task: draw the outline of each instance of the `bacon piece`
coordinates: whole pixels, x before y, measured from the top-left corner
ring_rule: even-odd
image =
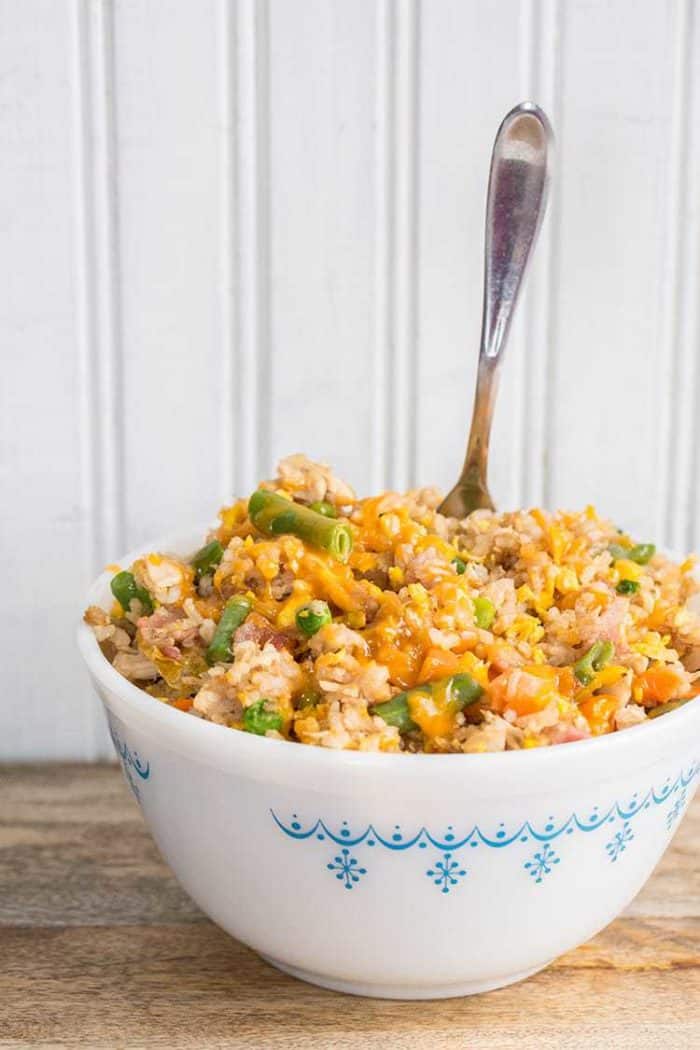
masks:
[[[185,613],[179,608],[172,609],[160,608],[150,616],[138,619],[138,627],[141,638],[146,645],[158,647],[166,656],[177,660],[181,655],[177,646],[191,647],[198,635],[199,623],[187,617]]]
[[[265,618],[255,613],[251,613],[243,624],[235,631],[234,642],[252,641],[262,648],[269,642],[278,650],[287,649],[291,651],[294,643],[290,634],[274,629]]]
[[[590,737],[590,732],[576,727],[572,725],[560,723],[549,730],[547,734],[552,744],[558,744],[582,740]]]

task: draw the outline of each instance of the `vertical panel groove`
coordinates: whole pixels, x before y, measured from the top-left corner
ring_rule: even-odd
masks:
[[[258,247],[256,316],[258,329],[258,392],[257,403],[259,430],[257,471],[252,483],[272,472],[274,466],[271,462],[272,360],[271,332],[272,302],[271,260],[270,149],[271,123],[269,97],[269,45],[270,21],[268,0],[258,0],[256,7],[256,118],[257,222]]]
[[[678,435],[679,442],[684,442],[688,453],[687,474],[680,477],[682,501],[679,501],[678,515],[684,515],[685,527],[682,542],[686,549],[691,549],[700,542],[698,531],[700,524],[700,496],[698,492],[698,473],[700,469],[700,367],[698,361],[698,347],[700,343],[700,310],[697,292],[700,276],[700,204],[698,200],[697,188],[700,177],[700,136],[697,123],[700,118],[700,75],[697,62],[691,60],[697,55],[700,42],[700,22],[696,5],[687,0],[687,57],[688,83],[686,94],[685,132],[687,143],[687,159],[686,182],[678,207],[686,216],[684,227],[685,244],[682,259],[683,285],[682,338],[683,355],[679,372],[681,395],[685,390],[683,376],[689,379],[684,418],[688,430]],[[675,471],[675,463],[670,463],[668,472]]]
[[[237,138],[238,184],[237,203],[238,235],[237,263],[239,368],[236,383],[237,460],[235,474],[238,493],[250,491],[261,474],[270,471],[270,410],[273,378],[271,372],[270,319],[271,315],[269,261],[270,228],[269,113],[269,14],[267,0],[239,0],[237,35]]]
[[[392,487],[403,488],[415,482],[417,453],[415,412],[417,373],[417,333],[418,311],[417,297],[418,117],[418,60],[419,0],[396,0],[392,6],[391,35],[393,42],[391,66],[391,99],[388,106],[392,130],[391,194],[392,202],[390,258],[388,267],[390,328],[388,366],[389,482]]]
[[[538,337],[541,333],[541,303],[542,291],[537,279],[543,273],[545,287],[547,274],[542,267],[533,267],[534,271],[521,307],[523,314],[523,343],[518,361],[514,362],[520,396],[517,407],[518,417],[513,426],[515,456],[518,462],[514,487],[514,505],[519,506],[538,502],[539,491],[536,464],[541,461],[541,436],[533,432],[538,420],[532,419],[531,404],[538,393],[537,382],[542,370],[537,370],[545,343]],[[545,101],[541,94],[542,74],[541,22],[538,0],[521,0],[519,29],[521,74],[521,98],[536,102],[546,108]],[[549,250],[545,240],[549,218],[546,218],[539,242],[535,247],[535,261]]]
[[[76,253],[80,373],[82,386],[81,437],[84,498],[87,516],[86,574],[92,576],[105,561],[124,549],[124,461],[119,259],[117,234],[118,220],[113,12],[111,3],[89,4],[84,0],[75,0],[72,11],[74,48],[75,111],[76,115],[75,156],[76,224],[78,232]],[[104,730],[95,704],[91,704],[92,758],[103,752]]]
[[[557,177],[558,149],[562,131],[560,54],[561,44],[559,19],[565,17],[555,0],[531,0],[522,6],[523,62],[524,90],[548,113],[555,132],[555,169],[548,210],[535,252],[533,281],[524,304],[524,367],[522,371],[520,423],[520,480],[518,492],[520,505],[550,504],[552,499],[550,458],[554,433],[550,423],[554,408],[551,402],[553,380],[556,299],[558,294],[557,260],[561,207],[559,200],[560,181]]]
[[[544,243],[545,288],[543,301],[538,299],[538,307],[543,320],[542,328],[535,335],[535,340],[544,344],[544,353],[538,356],[540,364],[538,383],[541,401],[532,396],[527,401],[529,425],[533,426],[536,412],[543,416],[542,441],[538,451],[540,462],[538,468],[541,473],[539,483],[535,483],[528,494],[531,501],[551,508],[555,499],[553,488],[553,456],[556,445],[557,415],[553,397],[558,374],[557,329],[560,289],[561,218],[563,206],[561,191],[557,192],[556,175],[557,157],[562,158],[565,117],[562,104],[564,71],[561,59],[564,49],[566,26],[566,8],[555,0],[542,0],[544,6],[540,13],[541,22],[540,31],[546,43],[542,48],[539,71],[541,88],[557,138],[553,192],[550,199],[548,220],[549,230]]]
[[[219,202],[221,219],[219,227],[220,303],[221,332],[219,365],[221,382],[219,403],[220,467],[219,498],[226,502],[232,498],[237,480],[236,463],[238,449],[236,427],[238,377],[241,371],[238,359],[239,345],[236,330],[236,237],[239,183],[237,176],[235,125],[236,94],[235,89],[237,46],[236,18],[230,0],[220,0],[218,15],[219,39],[219,86],[220,134]]]
[[[417,418],[416,414],[419,365],[420,288],[419,283],[420,233],[419,211],[420,205],[420,104],[421,82],[420,76],[421,62],[421,0],[414,0],[412,15],[413,24],[412,29],[411,76],[409,83],[411,106],[411,159],[410,233],[411,237],[409,259],[410,268],[407,295],[409,299],[408,336],[409,380],[410,384],[409,443],[409,455],[408,484],[414,487],[417,483],[418,451]]]
[[[661,541],[675,547],[684,545],[689,537],[691,509],[687,489],[691,476],[693,426],[690,418],[693,365],[683,330],[684,318],[689,309],[689,288],[694,296],[695,288],[688,278],[690,243],[686,209],[689,180],[691,47],[692,39],[690,0],[677,0],[673,10],[674,20],[671,62],[672,77],[666,183],[667,207],[664,212],[666,248],[661,306],[662,314],[661,361],[667,363],[669,381],[660,408],[659,474],[660,480],[656,528]]]
[[[376,7],[375,127],[374,136],[374,293],[373,297],[374,325],[372,412],[372,442],[371,491],[378,491],[389,486],[388,467],[390,407],[388,373],[391,354],[392,277],[391,273],[393,232],[392,186],[393,182],[392,142],[393,138],[392,88],[393,76],[393,33],[392,0],[378,0]]]

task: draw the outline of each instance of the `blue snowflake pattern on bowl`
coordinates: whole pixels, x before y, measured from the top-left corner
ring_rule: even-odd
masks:
[[[548,842],[528,861],[523,866],[534,880],[537,884],[542,883],[544,877],[552,872],[553,866],[559,864],[561,859]]]
[[[467,871],[461,867],[459,862],[453,858],[452,854],[446,853],[434,863],[434,867],[428,870],[426,874],[441,891],[444,894],[450,893],[450,889],[459,884],[459,880],[467,875]]]
[[[634,838],[634,834],[631,829],[628,822],[625,822],[620,830],[616,832],[611,840],[606,845],[606,850],[610,858],[611,862],[615,862],[625,850],[627,846]]]
[[[424,826],[409,833],[396,824],[385,834],[371,823],[360,831],[354,831],[346,819],[337,829],[320,817],[305,824],[296,812],[289,821],[283,820],[274,810],[270,810],[274,823],[286,837],[297,842],[333,843],[341,848],[325,866],[346,890],[359,886],[369,871],[360,847],[368,847],[374,852],[380,847],[396,855],[419,849],[431,848],[438,851],[438,856],[423,874],[446,896],[469,874],[458,858],[459,851],[466,846],[501,851],[520,846],[518,863],[533,885],[541,885],[557,866],[566,861],[566,851],[552,846],[553,840],[580,834],[590,834],[607,827],[612,836],[601,844],[602,857],[612,863],[616,863],[636,838],[630,823],[640,814],[670,802],[665,818],[668,832],[681,816],[688,802],[689,788],[700,771],[700,763],[695,762],[686,772],[681,771],[675,779],[667,778],[662,787],[635,792],[629,800],[614,803],[608,807],[595,806],[572,813],[558,824],[551,815],[542,826],[529,820],[510,830],[502,822],[493,833],[475,825],[460,834],[451,823],[444,832],[435,832]],[[135,756],[115,740],[126,773]],[[532,851],[523,861],[521,844],[529,844]]]
[[[687,799],[687,793],[684,788],[678,796],[669,810],[666,821],[668,830],[670,830],[673,825],[684,811]]]
[[[336,879],[343,881],[344,887],[349,890],[359,882],[361,876],[366,875],[366,869],[359,866],[359,862],[355,857],[351,856],[347,848],[342,848],[340,856],[335,856],[333,862],[327,864],[328,870],[334,872]]]

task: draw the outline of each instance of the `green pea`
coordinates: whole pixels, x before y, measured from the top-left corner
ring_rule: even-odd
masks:
[[[480,628],[488,630],[492,626],[496,616],[496,611],[492,602],[486,597],[479,596],[474,599],[474,617],[476,625]]]
[[[150,615],[153,611],[153,603],[148,591],[138,585],[133,574],[127,571],[122,571],[113,577],[110,585],[112,593],[121,606],[125,613],[130,612],[131,602],[136,599],[140,603],[145,614]]]
[[[617,593],[624,595],[631,595],[637,593],[639,589],[639,582],[627,579],[624,579],[619,581],[616,588]]]
[[[456,557],[451,560],[451,564],[455,567],[455,570],[458,575],[463,575],[466,570],[466,563],[460,557]]]
[[[244,596],[236,596],[229,601],[225,607],[216,628],[212,641],[206,651],[207,662],[211,665],[221,662],[229,662],[232,658],[232,650],[231,646],[234,632],[244,621],[250,612],[252,605],[251,600]]]
[[[332,622],[332,617],[329,606],[325,601],[315,600],[310,603],[299,610],[296,615],[296,625],[301,632],[308,637],[314,636],[321,627]]]
[[[200,549],[193,557],[191,563],[196,572],[197,578],[210,574],[221,561],[224,553],[224,548],[218,540],[213,540]]]
[[[310,503],[308,508],[326,517],[335,519],[338,516],[337,511],[334,505],[328,501],[324,500],[321,500]]]
[[[245,709],[243,716],[243,726],[245,731],[261,736],[272,730],[280,731],[283,724],[282,717],[276,709],[270,709],[271,700],[262,698]]]
[[[614,656],[614,647],[610,641],[597,641],[588,652],[573,665],[574,674],[580,683],[585,686],[590,684],[596,673],[606,666]]]

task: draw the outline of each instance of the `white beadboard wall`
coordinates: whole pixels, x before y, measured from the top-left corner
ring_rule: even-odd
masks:
[[[74,651],[74,627],[86,583],[105,563],[149,537],[207,518],[225,498],[248,492],[285,452],[303,450],[333,463],[360,489],[451,481],[460,466],[471,403],[481,305],[483,215],[490,145],[500,118],[513,103],[530,96],[549,110],[557,135],[557,167],[549,216],[508,354],[493,445],[492,486],[500,504],[597,505],[638,535],[684,550],[700,546],[700,368],[700,9],[692,0],[239,0],[0,0],[0,325],[4,354],[0,401],[0,534],[4,563],[3,657],[6,684],[0,711],[0,758],[95,758],[109,755],[103,721]]]

